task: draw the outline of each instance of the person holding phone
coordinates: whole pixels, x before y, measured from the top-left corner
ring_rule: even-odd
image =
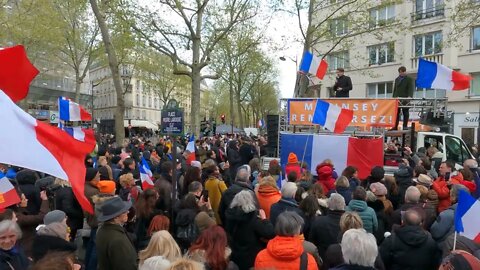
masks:
[[[438,213],[439,213],[451,206],[450,195],[450,191],[449,187],[450,183],[450,177],[456,165],[451,161],[445,161],[440,164],[439,171],[440,176],[434,181],[432,185],[432,189],[437,192],[439,200],[438,209]]]

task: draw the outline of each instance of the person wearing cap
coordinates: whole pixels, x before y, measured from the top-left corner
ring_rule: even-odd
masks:
[[[285,175],[287,176],[289,173],[293,171],[297,173],[297,180],[300,179],[301,175],[301,168],[296,154],[292,152],[290,153],[289,153],[287,165],[286,163],[285,168]]]
[[[384,184],[380,182],[376,182],[371,184],[369,189],[376,197],[379,200],[383,203],[384,207],[384,211],[386,215],[390,216],[393,212],[393,206],[391,201],[386,198],[387,193],[387,189],[385,185]]]
[[[100,213],[98,216],[98,221],[104,223],[99,227],[96,239],[98,263],[98,270],[111,270],[115,269],[130,270],[137,270],[137,253],[123,226],[128,220],[128,212],[132,205],[130,201],[124,201],[119,197],[113,197],[102,204],[100,208]]]

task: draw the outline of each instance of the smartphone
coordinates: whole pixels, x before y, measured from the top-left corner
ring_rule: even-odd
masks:
[[[450,179],[450,172],[446,172],[445,175],[445,181],[449,181]]]
[[[203,201],[206,202],[208,202],[208,200],[209,198],[208,199],[209,194],[207,189],[206,191],[205,188],[202,192]]]

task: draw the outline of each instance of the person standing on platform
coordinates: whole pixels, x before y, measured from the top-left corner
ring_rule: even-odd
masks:
[[[345,75],[344,74],[344,69],[342,68],[337,68],[336,71],[336,81],[333,87],[333,89],[335,92],[335,97],[338,98],[347,98],[349,97],[349,93],[353,88],[351,78]]]
[[[415,84],[413,79],[406,74],[406,69],[403,65],[398,69],[399,75],[395,80],[394,88],[393,93],[393,98],[412,98],[414,93]],[[397,113],[397,119],[396,117],[395,127],[391,130],[397,130],[398,128],[400,117],[401,111],[403,115],[403,130],[406,130],[408,126],[409,112],[409,100],[399,100],[399,107]]]

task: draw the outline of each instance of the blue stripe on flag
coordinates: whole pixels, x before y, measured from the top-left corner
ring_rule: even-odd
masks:
[[[317,100],[317,102],[315,110],[312,121],[312,123],[317,124],[324,126],[326,122],[327,114],[330,104],[327,102],[321,100]]]
[[[464,232],[464,227],[462,222],[462,218],[468,211],[476,201],[471,195],[466,192],[460,189],[459,193],[458,204],[457,209],[456,209],[454,218],[455,224],[455,228],[456,232]]]
[[[299,162],[301,162],[304,155],[304,162],[309,165],[309,169],[310,168],[315,165],[310,164],[312,157],[312,153],[313,135],[288,134],[280,133],[280,160],[283,173],[287,162],[289,153],[293,152],[297,155]],[[305,157],[304,153],[305,151]],[[286,177],[286,175],[283,176]]]
[[[66,100],[61,97],[59,97],[59,119],[62,120],[66,121],[70,121],[69,100]]]
[[[437,63],[424,60],[424,59],[420,58],[419,60],[419,64],[417,77],[416,82],[416,86],[420,88],[431,88],[432,84],[435,79],[437,75]]]
[[[313,54],[312,54],[308,51],[304,53],[301,64],[300,65],[300,71],[307,73],[309,73],[309,71],[313,58]]]
[[[67,132],[70,136],[74,137],[74,129],[70,127],[65,127],[63,128],[65,132]]]

